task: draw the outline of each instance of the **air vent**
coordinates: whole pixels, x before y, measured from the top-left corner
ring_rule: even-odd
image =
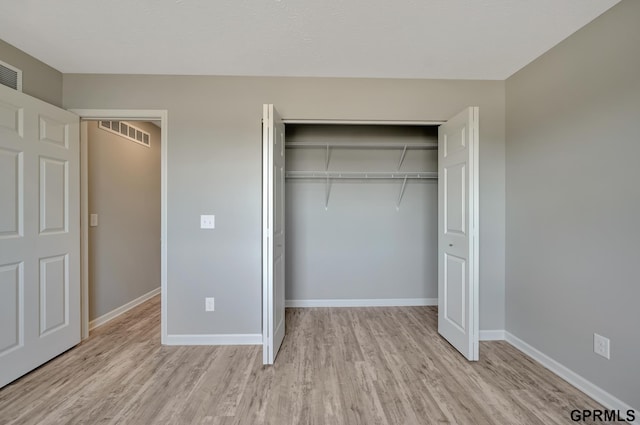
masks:
[[[150,147],[150,133],[144,131],[128,122],[120,121],[99,121],[99,128],[103,129],[110,132],[147,147]]]
[[[0,84],[4,85],[18,91],[22,92],[22,71],[4,62],[0,61]]]

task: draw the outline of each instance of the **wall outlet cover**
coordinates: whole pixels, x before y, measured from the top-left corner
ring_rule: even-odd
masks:
[[[599,355],[607,359],[610,359],[610,341],[609,339],[598,334],[594,332],[594,352]]]
[[[201,215],[200,218],[200,228],[203,229],[214,229],[215,227],[215,216],[213,215]]]

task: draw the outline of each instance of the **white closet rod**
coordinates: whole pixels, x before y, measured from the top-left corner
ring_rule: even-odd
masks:
[[[305,119],[283,118],[283,122],[286,124],[294,124],[331,125],[367,125],[372,126],[376,125],[393,126],[438,126],[447,122],[446,121],[434,120],[370,120],[362,119],[358,120],[348,119]]]
[[[286,171],[285,174],[286,178],[291,179],[438,179],[438,172],[356,172],[334,171]]]
[[[342,143],[338,142],[285,142],[285,148],[334,148],[367,149],[373,148],[384,149],[438,149],[438,144],[434,142],[420,143],[403,143],[381,142],[346,142]]]

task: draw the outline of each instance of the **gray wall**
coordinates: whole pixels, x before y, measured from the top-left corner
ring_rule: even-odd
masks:
[[[638,262],[640,258],[640,198],[638,161],[640,152],[640,1],[625,0],[507,80],[507,268],[507,330],[630,405],[640,408],[640,324]],[[611,361],[593,354],[593,332],[611,338]]]
[[[149,148],[99,128],[96,121],[90,121],[88,127],[89,213],[99,214],[98,227],[89,227],[89,314],[91,321],[159,287],[160,280],[160,129],[150,123],[135,121],[134,125],[151,134]]]
[[[399,210],[396,206],[403,180],[332,180],[328,209],[325,209],[326,189],[325,180],[289,179],[286,184],[286,298],[299,300],[344,299],[437,298],[437,180],[408,180]],[[362,142],[380,142],[395,143],[399,148],[404,143],[437,142],[437,127],[313,125],[287,125],[286,140],[327,143]],[[329,171],[396,171],[403,149],[359,149],[331,148]],[[303,170],[320,171],[326,168],[326,148],[299,148],[286,150],[286,170]],[[409,149],[403,162],[402,171],[437,171],[437,150],[413,150]]]
[[[168,109],[168,333],[173,334],[253,334],[261,332],[261,118],[263,103],[274,103],[285,118],[414,120],[421,119],[446,120],[467,106],[480,106],[480,179],[481,201],[480,325],[482,329],[504,329],[504,82],[485,81],[289,78],[82,75],[64,74],[64,97],[65,108],[95,108]],[[216,214],[216,230],[199,230],[199,214]],[[216,297],[216,312],[204,312],[204,299],[207,295]]]
[[[51,104],[58,106],[62,106],[62,74],[53,68],[5,42],[0,39],[0,60],[13,66],[23,71],[23,92],[27,94],[40,99]]]

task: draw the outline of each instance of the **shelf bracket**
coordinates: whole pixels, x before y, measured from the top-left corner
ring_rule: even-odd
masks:
[[[327,175],[326,179],[326,183],[325,190],[326,188],[325,206],[325,210],[328,210],[328,205],[330,194],[331,188],[331,184],[330,179]]]
[[[325,167],[325,171],[328,171],[329,167],[330,157],[330,146],[328,143],[326,146],[326,152]]]
[[[396,209],[399,210],[399,207],[405,190],[407,179],[407,177],[405,176],[401,187],[399,195],[397,201],[396,205]]]
[[[407,145],[405,145],[400,158],[397,168],[397,169],[399,172],[401,168],[407,151]]]

